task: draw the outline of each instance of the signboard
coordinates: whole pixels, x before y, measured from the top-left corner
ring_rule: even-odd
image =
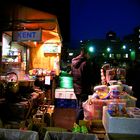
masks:
[[[41,30],[33,30],[31,31],[24,30],[20,31],[13,31],[12,34],[12,41],[20,42],[29,41],[41,41],[42,33],[41,35]]]
[[[44,44],[44,48],[43,49],[44,53],[60,53],[61,52],[61,48],[59,44],[58,46],[55,44]]]

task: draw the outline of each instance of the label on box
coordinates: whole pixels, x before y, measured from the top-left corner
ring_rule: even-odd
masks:
[[[63,99],[67,98],[65,96],[65,92],[61,92],[57,91],[59,92],[55,92],[55,98]]]
[[[75,93],[73,92],[66,92],[66,96],[65,94],[66,99],[76,99]]]

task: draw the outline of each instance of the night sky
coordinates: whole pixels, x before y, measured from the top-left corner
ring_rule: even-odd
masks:
[[[71,0],[71,25],[70,23],[71,29],[71,37],[72,47],[75,47],[75,43],[78,41],[86,39],[104,39],[106,35],[107,32],[112,30],[112,31],[116,32],[117,36],[121,38],[126,35],[133,33],[133,28],[139,25],[140,25],[140,1],[138,0],[87,0]]]
[[[140,0],[19,0],[14,0],[10,2],[12,3],[15,2],[30,7],[47,12],[54,14],[58,17],[58,21],[60,28],[61,33],[63,40],[63,44],[66,46],[71,47],[69,48],[79,47],[77,43],[81,40],[92,39],[104,39],[108,31],[112,31],[116,32],[117,36],[121,38],[126,35],[133,33],[134,26],[135,27],[140,25]],[[3,0],[5,2],[5,6],[4,4],[0,6],[1,12],[4,12],[3,7],[7,6],[7,2]]]

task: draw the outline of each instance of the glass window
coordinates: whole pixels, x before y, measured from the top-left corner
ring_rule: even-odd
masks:
[[[124,58],[128,58],[128,54],[124,54],[123,57]]]
[[[121,54],[116,54],[116,58],[119,59],[121,58]]]
[[[115,59],[114,58],[114,54],[109,54],[109,58]]]

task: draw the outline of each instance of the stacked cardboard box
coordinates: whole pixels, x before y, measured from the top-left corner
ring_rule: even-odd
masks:
[[[71,89],[59,88],[55,90],[55,107],[71,108],[76,108],[77,106],[75,93],[74,95],[74,89],[73,88]]]

